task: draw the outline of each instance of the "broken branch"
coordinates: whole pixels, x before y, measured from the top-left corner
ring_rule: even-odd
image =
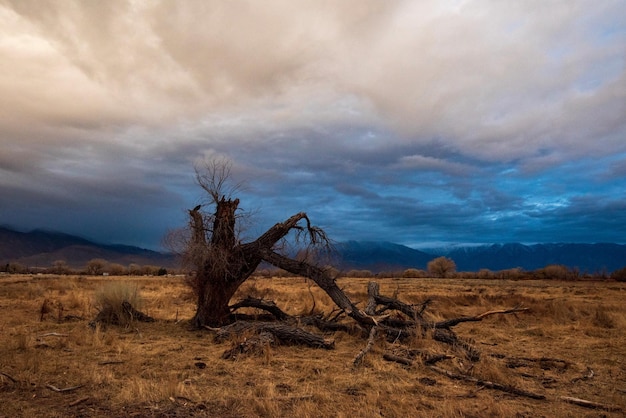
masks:
[[[49,384],[47,384],[46,387],[47,388],[56,392],[62,393],[67,392],[73,391],[77,389],[82,387],[84,385],[78,385],[65,388],[59,388],[53,385]]]
[[[374,344],[378,328],[377,326],[373,326],[370,331],[368,341],[366,345],[357,355],[353,361],[353,366],[358,367],[361,363],[364,357],[372,348]]]
[[[72,407],[80,404],[90,399],[88,398],[90,397],[86,396],[78,399],[68,404],[69,407]]]

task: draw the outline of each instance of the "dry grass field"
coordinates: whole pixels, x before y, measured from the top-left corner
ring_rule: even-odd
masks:
[[[626,283],[417,279],[381,279],[381,294],[416,303],[432,297],[431,313],[441,319],[524,305],[530,311],[513,315],[492,315],[480,322],[460,323],[454,331],[470,340],[481,353],[481,361],[472,365],[452,349],[425,336],[410,341],[408,346],[434,354],[451,354],[455,357],[436,363],[440,368],[545,395],[545,400],[530,399],[441,375],[417,362],[409,367],[383,360],[382,353],[394,349],[394,344],[379,339],[357,369],[351,364],[356,354],[365,346],[366,338],[342,332],[325,335],[336,342],[334,351],[293,346],[267,346],[259,354],[224,360],[220,355],[246,337],[215,344],[211,332],[190,330],[187,323],[194,311],[194,299],[179,278],[133,277],[0,276],[0,417],[257,417],[620,417],[626,409]],[[243,285],[235,299],[249,295],[273,300],[285,311],[294,315],[308,313],[316,299],[316,309],[328,313],[334,308],[326,294],[300,277],[275,279],[251,279]],[[89,328],[87,323],[97,315],[95,296],[105,283],[118,279],[135,285],[143,299],[142,311],[158,320],[153,323],[134,323],[127,327]],[[367,301],[367,279],[339,279],[339,284],[353,300]],[[580,398],[614,407],[607,410],[586,408],[563,401],[563,396]]]

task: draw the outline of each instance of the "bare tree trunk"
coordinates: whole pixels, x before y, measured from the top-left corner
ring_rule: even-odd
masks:
[[[206,326],[220,326],[229,322],[230,311],[229,304],[230,300],[240,285],[239,283],[231,284],[225,283],[218,285],[212,281],[207,281],[201,292],[198,296],[196,312],[191,322],[194,327],[199,328]]]
[[[246,264],[242,253],[235,245],[235,212],[239,203],[239,199],[229,200],[222,197],[218,202],[213,221],[210,244],[206,239],[207,230],[204,219],[199,212],[199,207],[189,211],[191,219],[192,235],[192,261],[196,268],[195,277],[191,279],[197,298],[197,309],[191,323],[196,327],[223,325],[228,322],[230,313],[229,304],[230,300],[243,281],[247,279],[257,265],[241,268]]]

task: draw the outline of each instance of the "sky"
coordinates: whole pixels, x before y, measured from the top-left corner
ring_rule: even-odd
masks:
[[[61,231],[108,243],[121,243],[159,250],[166,231],[186,225],[186,210],[205,200],[194,180],[194,168],[219,157],[231,160],[233,181],[242,182],[240,208],[251,214],[242,239],[252,239],[271,225],[303,210],[335,240],[383,240],[415,247],[483,243],[626,242],[626,3],[622,0],[536,0],[520,1],[476,0],[394,0],[138,1],[76,1],[0,0],[0,224],[26,231],[37,228]]]

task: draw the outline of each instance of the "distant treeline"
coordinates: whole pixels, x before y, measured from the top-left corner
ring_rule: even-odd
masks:
[[[482,269],[476,272],[457,272],[454,261],[445,257],[439,257],[428,262],[427,269],[410,268],[402,270],[393,270],[377,272],[361,269],[353,269],[345,271],[341,271],[331,266],[326,267],[337,277],[364,278],[445,278],[478,279],[529,280],[613,280],[622,282],[626,281],[626,266],[611,272],[604,271],[594,272],[582,272],[576,268],[570,268],[564,265],[551,264],[541,268],[529,271],[519,268],[514,268],[495,271],[487,269]],[[132,276],[159,276],[186,274],[185,269],[167,269],[161,266],[149,265],[141,265],[132,263],[127,266],[98,258],[90,260],[84,268],[78,269],[72,268],[63,260],[57,260],[48,267],[29,267],[14,262],[6,264],[0,267],[0,272],[11,274],[41,274],[75,275],[79,274],[100,276],[104,275],[119,276],[127,275]],[[281,269],[267,267],[257,269],[254,276],[261,277],[294,277],[294,275]]]
[[[103,276],[101,275],[121,276],[125,275],[134,276],[164,276],[170,274],[180,274],[181,271],[173,269],[167,269],[161,266],[149,265],[141,265],[132,263],[127,266],[117,263],[113,263],[101,258],[96,258],[91,260],[82,268],[71,268],[65,260],[58,260],[54,262],[48,267],[29,267],[16,262],[11,262],[4,265],[0,270],[0,272],[12,274],[40,274],[76,275],[78,274]]]
[[[487,269],[482,269],[477,272],[467,272],[447,271],[443,273],[437,271],[412,268],[401,270],[395,270],[383,271],[375,273],[369,270],[355,269],[342,272],[332,267],[326,267],[339,277],[362,278],[449,278],[472,279],[521,280],[561,280],[565,281],[586,280],[612,280],[626,282],[626,267],[610,272],[603,271],[597,272],[582,272],[575,268],[569,268],[563,265],[548,265],[542,268],[530,271],[520,268],[516,268],[494,271]],[[278,269],[257,269],[257,275],[264,277],[294,277],[291,273]]]

